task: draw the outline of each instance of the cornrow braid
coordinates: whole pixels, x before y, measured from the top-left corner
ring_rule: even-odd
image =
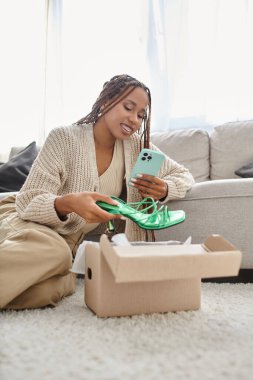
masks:
[[[108,81],[104,83],[103,88],[101,92],[93,106],[91,112],[81,119],[75,123],[80,125],[85,124],[95,124],[99,118],[105,114],[126,97],[136,88],[139,87],[143,89],[147,93],[148,97],[148,108],[144,118],[142,126],[138,132],[141,136],[140,147],[140,151],[142,147],[149,148],[150,138],[150,131],[151,109],[151,96],[149,88],[141,82],[134,78],[126,74],[118,75],[113,77]],[[108,103],[107,106],[102,109],[105,103]]]

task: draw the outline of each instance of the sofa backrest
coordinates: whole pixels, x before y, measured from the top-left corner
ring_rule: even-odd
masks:
[[[253,161],[253,120],[248,121],[232,122],[217,126],[213,130],[210,134],[204,130],[195,128],[175,130],[170,132],[153,132],[151,135],[151,141],[160,149],[171,158],[188,168],[192,174],[196,182],[200,182],[208,180],[240,178],[234,172],[242,166],[247,164]],[[9,158],[21,151],[25,147],[12,147]]]
[[[174,160],[188,168],[193,176],[196,182],[200,182],[209,180],[210,169],[209,158],[209,135],[207,131],[199,129],[182,129],[169,132],[155,132],[151,134],[151,142],[167,155]]]
[[[232,122],[217,126],[214,129],[210,135],[210,180],[240,178],[234,172],[242,166],[252,161],[253,161],[253,120],[248,121]]]

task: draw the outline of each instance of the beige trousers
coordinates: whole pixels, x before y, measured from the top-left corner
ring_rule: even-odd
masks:
[[[51,305],[54,306],[65,296],[72,294],[75,290],[75,275],[69,271],[72,265],[72,253],[76,247],[78,238],[80,238],[80,233],[69,237],[65,239],[49,227],[32,222],[22,220],[17,214],[15,210],[15,197],[11,196],[0,201],[0,309],[14,309],[37,308]]]

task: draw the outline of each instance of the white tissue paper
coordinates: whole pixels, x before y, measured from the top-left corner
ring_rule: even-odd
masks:
[[[87,245],[90,244],[98,244],[99,246],[99,243],[95,243],[90,241],[83,241],[79,246],[76,253],[74,261],[72,267],[70,271],[74,273],[81,274],[85,274],[85,250]]]

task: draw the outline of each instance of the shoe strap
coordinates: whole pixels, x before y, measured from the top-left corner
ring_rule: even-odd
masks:
[[[128,206],[132,208],[141,213],[146,214],[148,209],[153,208],[153,212],[148,215],[153,216],[154,216],[159,213],[163,214],[163,218],[166,217],[167,213],[166,214],[167,208],[167,206],[162,205],[158,210],[157,206],[159,201],[155,201],[152,197],[147,197],[138,202],[131,202],[125,203],[127,202],[121,201],[123,200],[112,195],[111,199],[112,198],[120,203],[123,203]],[[144,205],[148,205],[144,208],[140,209],[141,205],[142,207]]]
[[[142,213],[146,213],[147,211],[148,210],[152,208],[154,209],[152,213],[150,213],[150,217],[152,215],[158,214],[157,213],[159,210],[157,208],[158,201],[156,201],[151,197],[147,197],[143,199],[141,200],[143,201],[135,202],[130,202],[126,204],[134,208],[138,211]],[[144,205],[148,205],[147,206],[141,209],[139,208]]]

